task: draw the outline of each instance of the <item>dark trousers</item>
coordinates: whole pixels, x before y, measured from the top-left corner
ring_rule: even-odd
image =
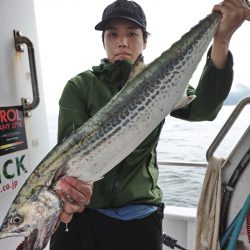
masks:
[[[81,213],[75,214],[72,220],[68,225],[69,232],[65,232],[66,226],[62,223],[52,237],[50,243],[50,250],[162,250],[162,226],[163,212],[160,207],[156,212],[144,218],[136,220],[126,221],[111,218],[96,211],[88,209]]]

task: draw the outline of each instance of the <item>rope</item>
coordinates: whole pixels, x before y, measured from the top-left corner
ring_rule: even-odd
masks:
[[[250,209],[250,195],[249,193],[248,197],[245,202],[239,213],[237,215],[233,221],[230,225],[226,232],[221,241],[221,248],[223,248],[228,240],[229,240],[229,244],[228,245],[227,250],[234,250],[236,246],[239,235],[243,224],[249,213]]]
[[[225,233],[226,229],[228,213],[229,206],[231,199],[231,197],[238,181],[246,168],[248,165],[250,161],[250,148],[249,148],[239,163],[231,176],[229,181],[224,191],[224,193],[221,204],[220,221],[220,228],[219,235],[221,239]]]
[[[246,223],[247,231],[248,241],[250,244],[250,211],[249,211],[247,216]]]

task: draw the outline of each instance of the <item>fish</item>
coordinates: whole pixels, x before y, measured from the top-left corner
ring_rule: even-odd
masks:
[[[177,102],[181,99],[191,77],[216,32],[221,15],[216,11],[207,16],[185,34],[167,50],[132,77],[119,92],[110,101],[85,123],[52,149],[37,166],[28,178],[15,197],[0,228],[0,238],[20,236],[25,239],[18,249],[27,250],[41,250],[46,247],[55,229],[60,214],[63,208],[63,202],[54,191],[54,185],[59,178],[66,175],[75,177],[85,182],[96,182],[134,150],[176,106]]]

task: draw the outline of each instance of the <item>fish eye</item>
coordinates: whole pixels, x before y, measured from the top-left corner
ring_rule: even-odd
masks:
[[[18,225],[22,223],[23,221],[23,216],[19,215],[21,214],[17,214],[13,216],[12,220],[12,224]]]

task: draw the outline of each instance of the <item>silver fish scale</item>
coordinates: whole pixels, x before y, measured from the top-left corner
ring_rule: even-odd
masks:
[[[147,67],[145,71],[141,73],[125,86],[115,98],[103,109],[94,118],[91,122],[97,129],[87,140],[85,139],[67,154],[62,172],[68,175],[72,175],[84,181],[93,181],[99,179],[137,147],[143,140],[166,116],[173,108],[178,96],[180,97],[186,87],[188,81],[191,77],[193,72],[197,66],[197,57],[201,58],[205,50],[213,37],[218,19],[211,15],[210,19],[206,20],[206,25],[203,24],[203,29],[195,28],[196,36],[184,37],[185,44],[175,43],[170,50],[172,55],[168,50]],[[96,118],[100,115],[101,119]],[[168,107],[165,103],[169,103]]]
[[[86,181],[95,180],[100,178],[134,149],[153,129],[172,109],[176,101],[183,91],[201,57],[212,38],[218,22],[219,13],[213,13],[195,27],[179,41],[171,46],[171,48],[156,59],[142,72],[131,81],[104,107],[91,119],[48,153],[48,154],[38,166],[27,180],[21,190],[25,195],[16,197],[16,204],[21,203],[28,199],[37,187],[45,185],[49,186],[53,180],[62,175],[72,175]],[[136,126],[134,125],[139,116],[141,118],[140,123]],[[179,89],[175,87],[179,85]],[[98,164],[99,159],[101,164]],[[199,57],[197,61],[197,54]]]

